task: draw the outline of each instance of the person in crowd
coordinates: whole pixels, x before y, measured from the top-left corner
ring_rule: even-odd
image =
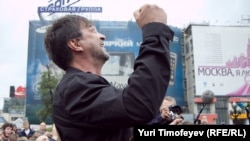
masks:
[[[49,136],[43,135],[41,135],[37,137],[35,141],[50,141],[48,137]]]
[[[16,125],[17,124],[13,124],[13,133],[17,135],[19,135],[19,131]]]
[[[44,135],[47,131],[46,127],[46,123],[45,122],[41,122],[39,126],[39,129],[35,132],[41,135]]]
[[[36,134],[40,136],[41,135],[46,135],[49,139],[52,138],[52,133],[48,131],[47,130],[47,126],[45,122],[41,122],[39,126],[39,128],[36,132]]]
[[[178,125],[182,123],[183,119],[180,113],[181,113],[181,109],[178,107],[176,105],[176,101],[174,97],[170,96],[165,96],[160,107],[160,109],[158,115],[148,124],[155,125]],[[178,112],[173,111],[175,107],[178,108],[179,108],[180,111]]]
[[[3,136],[2,134],[2,140],[5,141],[9,141],[10,137],[13,133],[13,125],[14,124],[10,123],[7,122],[3,124],[2,127],[2,132]]]
[[[19,135],[20,137],[24,136],[28,138],[28,140],[31,136],[32,138],[32,136],[35,132],[35,130],[31,129],[30,126],[29,121],[24,121],[23,124],[23,128],[19,133]]]
[[[201,120],[200,121],[200,125],[207,125],[208,123],[207,116],[202,116]]]
[[[93,141],[107,140],[112,141],[128,141],[132,134],[131,127],[140,124],[146,124],[155,117],[158,111],[166,92],[169,83],[170,75],[170,58],[169,43],[173,38],[174,33],[167,25],[167,16],[164,10],[157,5],[149,4],[145,4],[133,13],[136,21],[142,32],[142,42],[139,49],[139,53],[134,64],[134,71],[129,77],[127,86],[123,89],[118,89],[110,84],[105,78],[101,76],[101,71],[104,64],[109,58],[109,53],[105,50],[104,43],[106,37],[97,31],[95,27],[87,18],[77,15],[68,15],[61,17],[54,21],[50,27],[48,27],[45,36],[45,47],[48,57],[58,66],[65,71],[65,74],[58,84],[53,94],[52,115],[55,125],[62,141],[78,141],[80,140]]]
[[[12,134],[11,134],[8,141],[18,141],[19,136],[16,136],[18,135],[14,133]]]

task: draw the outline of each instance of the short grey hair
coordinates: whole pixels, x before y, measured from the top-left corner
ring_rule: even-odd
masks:
[[[176,101],[174,97],[170,96],[165,96],[163,100],[165,100],[169,101],[173,103],[173,106],[176,105],[177,102]]]

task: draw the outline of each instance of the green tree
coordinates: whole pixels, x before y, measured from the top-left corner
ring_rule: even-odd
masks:
[[[44,71],[41,76],[41,81],[39,82],[39,86],[38,90],[41,97],[41,100],[43,104],[42,108],[37,111],[37,115],[40,121],[44,121],[48,118],[51,117],[52,113],[52,104],[53,92],[58,82],[61,77],[61,75],[59,75],[55,74],[56,70],[55,72],[52,66],[51,68],[51,65],[46,65],[47,71]]]

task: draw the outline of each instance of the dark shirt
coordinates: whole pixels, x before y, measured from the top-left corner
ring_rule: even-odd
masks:
[[[165,120],[165,118],[164,120],[161,116],[161,114],[160,111],[158,115],[157,113],[157,115],[153,120],[149,122],[149,125],[153,125],[157,124],[162,125]]]
[[[168,119],[164,118],[163,119],[160,112],[152,119],[154,120],[152,120],[147,124],[150,125],[169,125],[173,120]]]
[[[146,25],[142,28],[143,40],[139,52],[139,54],[135,61],[134,71],[130,76],[128,83],[125,89],[118,89],[114,87],[106,80],[102,77],[88,72],[83,72],[74,68],[67,69],[65,74],[59,83],[55,91],[53,98],[53,120],[61,137],[62,141],[77,141],[81,140],[92,141],[128,141],[132,135],[131,130],[132,125],[145,124],[152,120],[156,115],[158,111],[166,92],[170,77],[170,67],[169,44],[169,40],[173,38],[173,33],[168,26],[160,23],[151,23]]]

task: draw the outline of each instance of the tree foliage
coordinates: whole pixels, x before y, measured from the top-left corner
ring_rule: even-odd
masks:
[[[52,113],[52,103],[53,93],[58,82],[60,78],[60,74],[59,76],[54,73],[53,69],[50,68],[50,66],[46,66],[47,70],[48,71],[44,71],[41,76],[41,81],[39,82],[39,86],[38,90],[41,97],[41,102],[42,100],[43,106],[37,112],[37,116],[38,116],[40,121],[44,121],[48,118],[51,117]]]

